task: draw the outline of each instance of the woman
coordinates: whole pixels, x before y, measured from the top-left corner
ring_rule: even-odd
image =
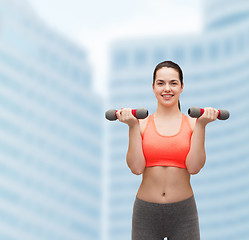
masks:
[[[142,182],[137,193],[136,199],[134,204],[132,222],[132,240],[161,240],[166,237],[170,240],[196,240],[200,239],[198,215],[195,200],[190,182],[190,175],[198,173],[203,167],[206,161],[204,141],[205,141],[205,127],[208,123],[217,119],[218,114],[218,110],[211,108],[205,108],[205,112],[200,118],[196,119],[188,117],[181,113],[180,108],[179,97],[183,90],[183,76],[181,68],[175,63],[170,61],[166,61],[157,65],[154,71],[152,88],[158,103],[157,108],[155,113],[142,120],[136,119],[131,113],[131,109],[126,108],[122,109],[117,112],[117,118],[122,122],[128,124],[129,128],[129,144],[126,161],[132,172],[137,175],[143,174]]]

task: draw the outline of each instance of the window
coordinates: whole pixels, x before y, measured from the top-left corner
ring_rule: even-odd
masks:
[[[230,56],[231,55],[233,50],[233,46],[232,42],[230,38],[226,38],[224,42],[224,46],[223,44],[224,49],[224,53],[226,56]]]
[[[137,50],[135,53],[135,65],[138,66],[144,66],[146,63],[147,56],[145,55],[147,55],[144,50]]]
[[[176,47],[175,49],[174,47],[173,53],[173,57],[174,61],[179,62],[183,62],[185,56],[184,51],[185,50],[181,47]]]
[[[159,48],[155,50],[153,56],[154,63],[157,64],[161,62],[166,60],[166,56],[165,49],[161,48],[163,49],[159,49]]]
[[[203,58],[203,50],[202,46],[194,46],[192,50],[192,58],[194,62],[198,62],[202,60]]]
[[[212,58],[214,60],[216,60],[218,58],[219,52],[219,47],[217,43],[215,42],[211,42],[213,43],[210,43],[209,47],[208,45],[209,57]]]
[[[113,67],[119,69],[126,68],[128,65],[128,59],[127,52],[123,50],[124,51],[119,51],[115,53],[114,52],[113,63],[112,65],[115,66]]]

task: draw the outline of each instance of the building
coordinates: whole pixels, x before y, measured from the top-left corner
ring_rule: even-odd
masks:
[[[112,43],[111,56],[111,62],[108,107],[113,108],[129,107],[133,108],[146,107],[151,115],[156,109],[156,104],[151,87],[153,70],[156,64],[167,59],[177,62],[183,68],[185,88],[181,98],[181,111],[186,114],[189,107],[193,106],[222,108],[231,111],[230,119],[226,121],[217,121],[207,126],[206,141],[207,163],[200,173],[191,178],[199,213],[201,232],[201,238],[216,240],[234,239],[247,240],[249,233],[248,227],[249,221],[249,179],[248,171],[249,163],[248,159],[249,129],[248,125],[249,115],[245,110],[249,107],[248,95],[249,91],[249,14],[249,2],[244,0],[236,1],[218,0],[220,1],[205,1],[204,8],[204,26],[203,31],[197,34],[170,36],[163,36],[159,38],[141,38],[120,40]],[[128,146],[128,127],[118,122],[111,122],[107,125],[109,129],[108,182],[108,230],[106,234],[106,239],[130,239],[131,229],[132,209],[138,187],[141,181],[141,176],[134,176],[127,167],[125,158]]]
[[[99,239],[101,235],[102,207],[100,200],[102,196],[102,149],[103,129],[99,119],[103,117],[101,113],[103,106],[102,101],[96,99],[92,91],[92,82],[91,69],[86,52],[73,43],[68,41],[62,36],[56,33],[42,22],[36,15],[31,6],[26,1],[8,0],[0,0],[0,14],[1,18],[0,37],[0,179],[0,239],[39,240],[39,239],[82,240]]]

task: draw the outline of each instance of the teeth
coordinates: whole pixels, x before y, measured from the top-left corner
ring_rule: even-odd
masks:
[[[164,97],[170,97],[174,95],[165,94],[167,95],[161,95]]]

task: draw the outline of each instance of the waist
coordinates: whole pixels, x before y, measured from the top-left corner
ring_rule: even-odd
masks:
[[[190,175],[187,170],[182,168],[170,167],[157,166],[155,167],[147,167],[144,171],[143,175],[143,179],[138,191],[137,196],[139,198],[146,201],[162,203],[166,203],[180,201],[192,196],[193,194],[192,188],[190,182]]]

